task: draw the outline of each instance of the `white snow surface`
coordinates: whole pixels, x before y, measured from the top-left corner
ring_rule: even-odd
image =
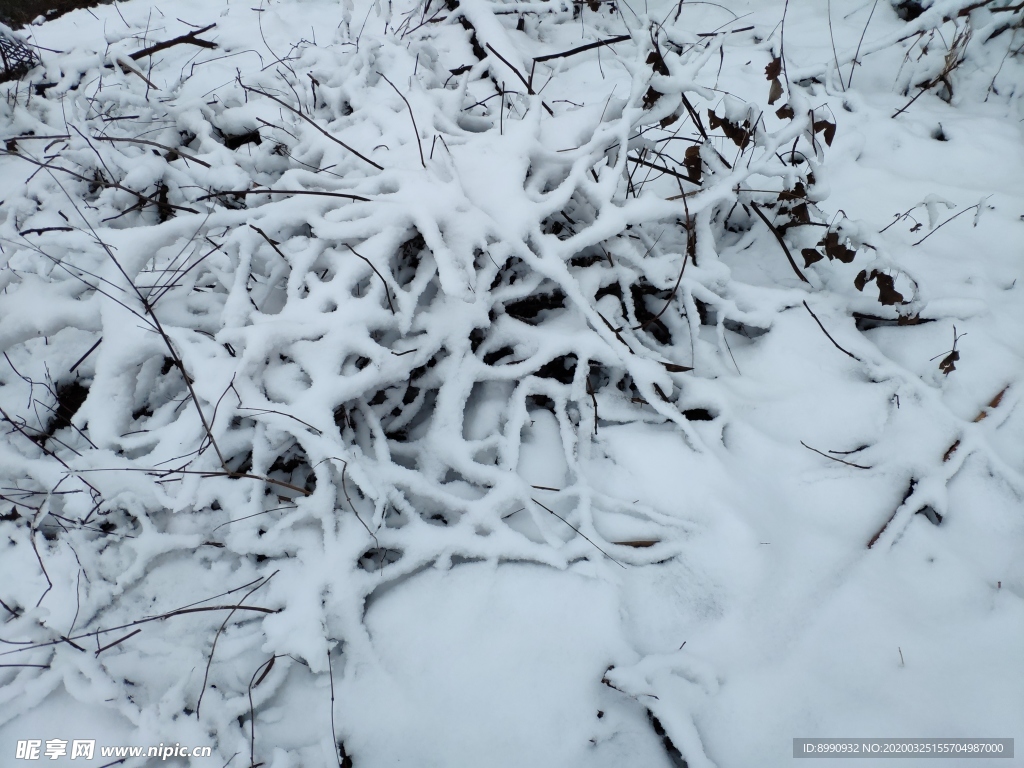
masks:
[[[1024,738],[1024,8],[1007,1],[934,0],[905,20],[888,0],[622,1],[127,0],[8,33],[36,47],[41,64],[22,80],[0,84],[0,624],[0,765],[14,765],[17,740],[91,738],[99,745],[209,744],[213,758],[127,759],[122,765],[345,767],[790,766],[794,737],[975,737]],[[202,28],[197,37],[132,59],[132,54]],[[914,764],[977,765],[959,757]],[[61,757],[48,765],[104,764]]]

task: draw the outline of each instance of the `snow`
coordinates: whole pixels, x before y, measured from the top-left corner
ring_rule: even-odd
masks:
[[[35,46],[42,63],[22,80],[0,84],[0,421],[0,763],[10,764],[17,740],[95,738],[100,745],[209,744],[212,759],[127,760],[124,765],[398,766],[789,766],[794,737],[1004,737],[1024,742],[1024,409],[1024,108],[1023,11],[1002,1],[937,0],[906,21],[884,0],[603,3],[276,0],[252,4],[127,0],[7,33]],[[132,53],[214,24],[197,38],[133,60]]]

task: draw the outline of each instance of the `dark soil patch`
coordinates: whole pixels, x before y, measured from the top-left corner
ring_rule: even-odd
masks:
[[[108,0],[0,0],[0,21],[14,28],[18,28],[30,23],[39,16],[43,16],[49,20],[60,16],[75,9],[93,7],[110,1]]]

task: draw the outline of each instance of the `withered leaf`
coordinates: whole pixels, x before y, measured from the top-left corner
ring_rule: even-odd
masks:
[[[801,224],[809,224],[811,221],[807,204],[804,201],[792,208],[791,212],[794,219]]]
[[[661,75],[668,76],[670,72],[663,58],[658,50],[652,50],[646,61],[647,64],[653,66],[654,71]]]
[[[836,129],[836,125],[826,120],[822,120],[813,122],[813,129],[815,133],[822,132],[826,145],[831,146],[835,136]]]
[[[897,324],[900,326],[916,325],[931,322],[932,320],[921,318],[918,313],[914,315],[904,316],[899,316]]]
[[[803,182],[797,182],[794,186],[792,190],[784,190],[779,193],[778,201],[795,200],[802,200],[806,198],[806,189]]]
[[[652,85],[646,93],[643,100],[643,107],[646,111],[649,109],[660,99],[661,95]]]
[[[770,81],[773,80],[778,79],[782,70],[782,62],[781,57],[776,57],[766,66],[765,71],[766,79]]]
[[[744,150],[749,143],[751,136],[750,126],[749,121],[745,121],[742,127],[731,121],[727,118],[718,116],[714,111],[709,109],[708,112],[710,128],[713,130],[721,128],[724,134],[740,148]]]
[[[770,105],[774,104],[783,94],[783,89],[779,79],[775,78],[771,82],[768,101]]]
[[[867,270],[862,270],[855,278],[854,284],[858,291],[863,291],[864,288],[869,280],[877,273],[873,270],[870,276]]]
[[[894,281],[892,277],[883,273],[876,273],[874,278],[879,291],[879,301],[884,305],[893,305],[899,303],[903,303],[904,299],[903,295],[896,290],[894,286]]]
[[[837,259],[844,263],[851,263],[857,253],[838,241],[840,240],[837,232],[829,231],[823,240],[819,245],[824,245],[827,255],[830,260]]]
[[[776,114],[779,119],[791,119],[795,116],[795,112],[792,107],[788,103],[776,110]]]
[[[947,375],[956,369],[955,362],[959,360],[959,351],[953,350],[939,363],[939,367],[943,374]]]
[[[692,146],[687,148],[684,154],[684,166],[686,169],[689,180],[695,183],[700,183],[702,175],[702,163],[699,146]]]
[[[679,373],[684,372],[688,372],[693,370],[693,368],[672,363],[663,363],[665,369],[669,372],[675,372]]]
[[[805,267],[808,267],[824,258],[820,252],[813,248],[804,248],[801,252],[805,261]]]

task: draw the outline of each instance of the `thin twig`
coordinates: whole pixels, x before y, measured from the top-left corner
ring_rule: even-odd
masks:
[[[130,55],[130,59],[137,60],[179,44],[186,43],[204,48],[213,49],[217,48],[217,44],[210,41],[198,39],[196,36],[216,27],[215,23],[173,39],[161,42]]]
[[[233,472],[229,470],[203,470],[169,469],[165,470],[152,468],[122,467],[115,467],[111,468],[100,468],[78,469],[68,473],[77,476],[86,472],[105,472],[114,471],[143,472],[163,477],[178,474],[192,474],[207,477],[227,477],[233,479],[249,479],[258,480],[294,491],[306,496],[312,495],[309,490],[273,478],[247,473]]]
[[[842,464],[852,467],[867,470],[872,469],[872,467],[857,464],[843,460],[834,456],[831,456],[808,445],[801,440],[800,443],[806,448],[824,457]]]
[[[279,571],[275,571],[270,576],[260,582],[242,597],[238,606],[234,606],[217,631],[215,635],[207,662],[202,685],[200,693],[197,701],[195,713],[198,721],[201,702],[205,691],[214,654],[219,637],[226,627],[228,622],[234,614],[236,610],[243,607],[241,604],[249,597],[258,590],[267,584]],[[198,611],[203,609],[198,608],[188,610],[192,611]]]
[[[861,34],[860,39],[851,64],[851,70],[846,87],[848,90],[852,85],[852,79],[858,60],[862,44],[874,12],[877,6],[878,0],[875,0],[870,12],[864,28]]]
[[[146,83],[148,87],[157,90],[161,90],[151,80],[138,69],[127,62],[118,58],[115,58],[115,62],[117,66],[136,75]]]
[[[334,753],[338,763],[338,768],[341,768],[341,761],[339,753],[335,722],[335,716],[334,712],[335,706],[335,696],[333,670],[330,654],[330,649],[328,649],[327,654],[329,670],[331,701],[331,719],[332,737]]]
[[[768,227],[771,231],[781,246],[793,270],[802,282],[809,284],[810,281],[803,275],[793,258],[792,255],[781,234],[778,230],[768,219],[763,213],[757,203],[751,202],[750,204],[755,212]]]
[[[560,520],[593,546],[600,552],[625,570],[625,565],[605,551],[592,540],[561,516],[540,502],[530,497],[532,501],[547,511]]]
[[[255,194],[277,194],[323,196],[343,198],[363,202],[371,202],[368,198],[352,194],[335,192],[308,190],[285,190],[263,189],[256,189],[254,190],[230,190],[213,193],[197,198],[196,202],[203,201],[217,197],[236,195],[241,196]]]
[[[254,705],[252,697],[252,689],[258,685],[269,673],[272,668],[277,657],[276,654],[259,666],[253,674],[248,687],[248,698],[250,706],[250,766],[254,768],[257,765],[255,761],[255,720]],[[257,682],[256,678],[261,672],[264,672]]]
[[[597,48],[631,40],[631,36],[627,34],[605,39],[577,47],[569,50],[533,58],[533,62],[540,63],[559,58],[568,57]]]
[[[251,87],[239,82],[240,85],[245,91],[257,93],[271,100],[292,112],[305,121],[326,137],[376,169],[383,171],[384,168],[345,143],[321,127],[314,121],[286,102],[261,89]]]
[[[840,345],[836,341],[827,330],[809,306],[806,301],[802,301],[804,306],[826,336],[836,348],[855,360],[861,362],[859,358],[845,349]]]
[[[835,43],[831,14],[831,0],[828,0],[827,5],[827,13],[829,28],[831,44],[836,70],[839,76],[839,82],[844,92],[846,91],[846,87],[842,80],[842,76]]]
[[[370,267],[379,278],[384,286],[388,304],[392,314],[396,314],[390,295],[387,282],[374,265],[365,257],[360,254],[353,248],[346,243],[345,246],[357,256],[369,265]]]
[[[377,73],[391,86],[404,102],[408,110],[412,122],[421,160],[422,167],[426,169],[426,165],[421,140],[413,111],[408,100],[387,76],[380,72]]]
[[[142,629],[137,629],[132,632],[100,648],[95,652],[95,656],[97,656],[104,651],[116,646],[137,634],[141,633]]]
[[[89,355],[98,348],[104,337],[100,337],[74,364],[70,367],[68,372],[70,373],[74,372]]]
[[[533,89],[532,85],[516,67],[503,56],[488,42],[485,47],[492,52],[496,57],[512,70],[524,85],[530,95],[537,95]],[[553,110],[543,100],[541,104],[548,114],[553,116]]]
[[[939,229],[966,212],[979,208],[981,204],[980,203],[964,209],[948,218],[937,226],[918,241],[912,244],[912,246],[917,246],[933,234]]]
[[[61,637],[55,640],[34,644],[28,644],[24,647],[0,653],[0,656],[52,646],[62,643],[85,638],[95,637],[112,632],[174,617],[194,613],[228,610],[233,611],[237,610],[250,611],[268,614],[280,613],[280,609],[270,609],[258,606],[239,605],[229,605],[207,606],[196,608],[181,608],[159,615],[148,617],[125,624],[80,634],[72,637]]]
[[[177,148],[172,147],[152,141],[127,137],[93,137],[96,141],[118,142],[122,142],[147,145],[163,149],[192,161],[207,168],[212,168],[210,164]]]
[[[200,212],[191,208],[175,205],[168,202],[162,202],[153,197],[147,196],[116,182],[111,182],[104,179],[91,178],[64,167],[41,162],[19,153],[0,150],[0,155],[8,155],[21,158],[43,169],[61,171],[81,181],[107,188],[117,189],[133,195],[143,204],[151,204],[155,206],[161,206],[185,212],[196,214]]]

